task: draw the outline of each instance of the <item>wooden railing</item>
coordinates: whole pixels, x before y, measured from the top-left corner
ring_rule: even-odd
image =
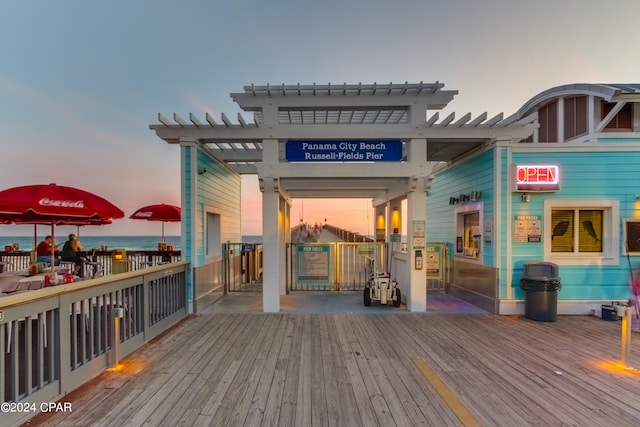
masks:
[[[332,233],[339,238],[346,242],[373,242],[373,239],[366,236],[363,236],[358,233],[350,231],[337,227],[333,226],[329,224],[325,224],[324,228]]]
[[[108,368],[114,366],[120,358],[132,352],[187,316],[186,279],[189,263],[176,262],[131,272],[0,297],[0,395],[2,401],[34,410],[10,412],[4,411],[0,415],[0,425],[18,425],[40,412],[40,404],[55,401]]]
[[[109,275],[126,271],[133,271],[152,266],[181,261],[181,251],[134,250],[125,252],[122,260],[114,260],[115,251],[109,251],[87,251],[86,255],[89,260],[95,259],[99,265],[83,264],[83,277],[94,277],[94,268],[101,272],[96,276],[105,275]],[[31,251],[16,251],[4,252],[0,251],[0,273],[14,271],[19,271],[29,269],[31,262]]]

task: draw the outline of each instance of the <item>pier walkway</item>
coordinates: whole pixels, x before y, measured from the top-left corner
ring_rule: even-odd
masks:
[[[402,307],[362,307],[361,292],[328,293],[342,301],[314,299],[315,293],[283,295],[281,314],[261,314],[260,299],[253,295],[234,295],[234,313],[223,309],[226,296],[204,314],[189,317],[168,332],[123,360],[121,364],[63,398],[72,404],[73,412],[39,415],[28,425],[157,426],[221,426],[225,425],[266,426],[527,426],[577,425],[582,426],[636,426],[640,424],[640,373],[619,367],[621,323],[587,316],[559,316],[556,322],[535,322],[519,316],[495,316],[445,295],[434,295],[428,301],[427,313],[410,313]],[[640,367],[640,333],[632,333],[631,366]]]

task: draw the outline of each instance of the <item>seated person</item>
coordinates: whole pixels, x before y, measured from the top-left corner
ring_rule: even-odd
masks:
[[[36,249],[37,261],[42,262],[49,264],[51,263],[52,250],[54,254],[59,250],[59,246],[53,244],[53,240],[51,236],[46,236],[44,240],[38,244]],[[55,256],[54,262],[57,267],[60,263],[60,259]]]
[[[83,277],[82,263],[87,260],[85,258],[82,254],[82,247],[80,243],[75,234],[69,234],[68,239],[64,244],[62,249],[61,256],[62,261],[74,262],[75,265],[74,270],[74,274]]]

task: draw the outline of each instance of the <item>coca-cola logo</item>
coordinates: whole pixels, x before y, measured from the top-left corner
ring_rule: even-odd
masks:
[[[147,218],[152,216],[152,212],[139,212],[134,216],[137,217]]]
[[[47,198],[42,198],[39,202],[40,205],[45,206],[65,207],[73,208],[77,208],[81,209],[85,207],[83,200],[55,200]]]

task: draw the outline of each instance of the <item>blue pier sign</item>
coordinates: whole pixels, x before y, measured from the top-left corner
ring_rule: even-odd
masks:
[[[290,140],[286,142],[286,159],[290,162],[398,162],[402,160],[402,141],[398,140]]]

